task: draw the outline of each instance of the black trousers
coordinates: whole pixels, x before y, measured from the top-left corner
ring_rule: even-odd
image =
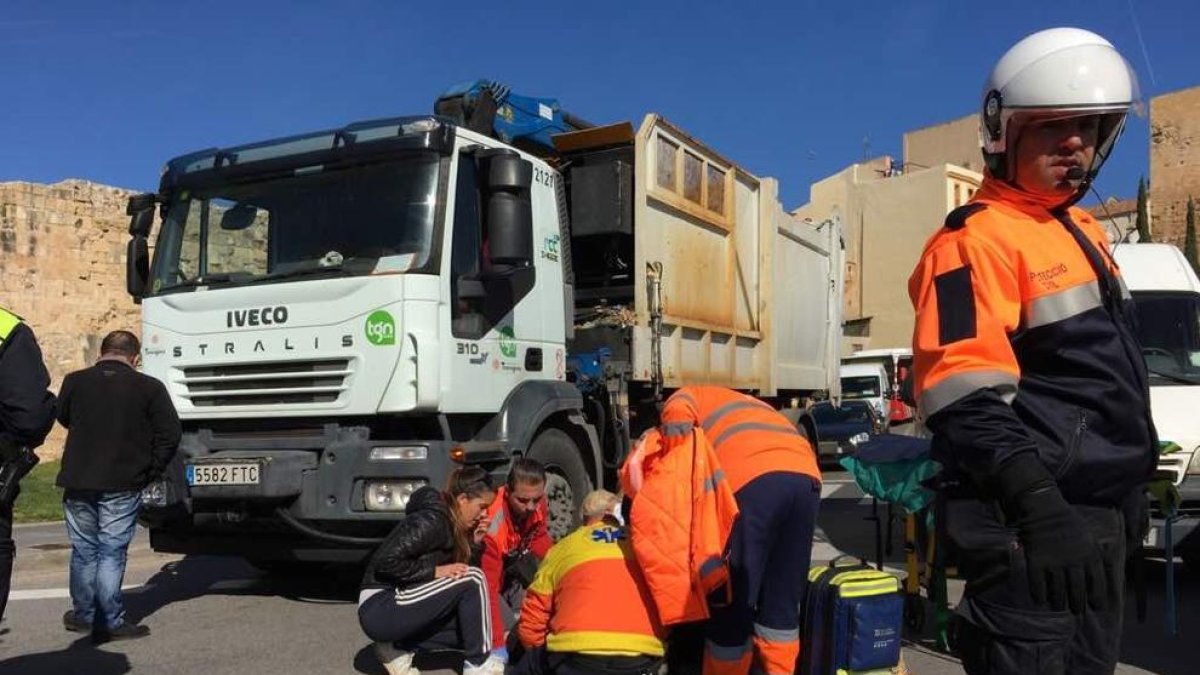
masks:
[[[1127,548],[1125,514],[1117,507],[1075,506],[1099,546],[1106,566],[1110,565],[1118,586],[1110,591],[1110,607],[1098,612],[1086,608],[1081,614],[1052,610],[1047,606],[1034,603],[1030,593],[1023,550],[1019,547],[1017,531],[1005,524],[1002,511],[995,502],[948,499],[944,511],[946,532],[957,551],[960,576],[967,580],[963,599],[958,607],[956,621],[958,651],[968,674],[1088,675],[1113,673],[1118,659],[1122,629],[1124,585],[1124,565]]]
[[[359,604],[360,625],[368,637],[375,641],[392,642],[400,649],[416,652],[444,649],[461,649],[467,661],[482,662],[490,650],[492,639],[491,616],[483,573],[477,568],[469,568],[467,574],[457,578],[444,578],[401,589],[384,589]]]
[[[564,652],[547,652],[544,646],[525,651],[523,657],[509,670],[509,675],[657,675],[662,659],[658,657],[646,656],[606,656]]]
[[[0,502],[0,620],[4,616],[10,591],[11,577],[15,552],[15,545],[12,537],[13,515],[13,509],[12,505]]]

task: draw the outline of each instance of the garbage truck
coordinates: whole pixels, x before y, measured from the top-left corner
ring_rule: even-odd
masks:
[[[497,83],[482,81],[455,88],[436,100],[435,114],[371,120],[313,133],[184,154],[167,162],[157,192],[131,196],[126,286],[142,310],[143,370],[166,385],[185,428],[178,454],[161,478],[145,490],[143,516],[155,551],[238,555],[258,564],[361,561],[401,515],[410,494],[423,485],[441,486],[455,464],[480,464],[501,477],[514,456],[531,456],[546,464],[551,534],[569,532],[579,503],[591,488],[611,484],[633,438],[656,422],[657,406],[674,388],[693,383],[716,383],[748,392],[779,408],[810,438],[815,435],[804,405],[808,397],[837,396],[843,259],[839,222],[806,223],[781,208],[776,180],[755,175],[656,113],[640,121],[595,126],[563,111],[556,100],[520,95]]]
[[[1200,280],[1182,252],[1172,245],[1147,243],[1119,243],[1111,250],[1135,305],[1138,321],[1138,335],[1149,378],[1151,414],[1161,441],[1175,443],[1179,451],[1161,456],[1158,468],[1174,482],[1182,499],[1172,526],[1175,548],[1190,569],[1200,569],[1200,414],[1200,310]],[[1163,550],[1166,542],[1166,516],[1160,504],[1154,503],[1151,510],[1151,525],[1144,544],[1152,550]]]

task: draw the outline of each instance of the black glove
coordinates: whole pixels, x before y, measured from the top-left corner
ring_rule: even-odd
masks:
[[[19,481],[38,464],[39,458],[32,450],[26,447],[6,447],[0,454],[0,503],[10,507],[14,504],[19,493]]]
[[[1008,495],[1005,500],[1006,510],[1013,516],[1025,557],[1030,591],[1034,601],[1057,610],[1069,609],[1074,613],[1081,613],[1086,606],[1099,612],[1107,608],[1114,570],[1106,568],[1103,557],[1091,534],[1087,523],[1070,504],[1065,501],[1053,480],[1035,456],[1015,459],[1001,472],[1001,487]],[[1005,490],[1015,487],[1016,491]]]

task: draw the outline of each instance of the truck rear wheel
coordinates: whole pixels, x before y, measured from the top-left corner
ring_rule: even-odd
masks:
[[[580,450],[572,438],[563,430],[551,428],[545,430],[536,437],[531,446],[528,455],[545,465],[547,476],[546,492],[549,509],[548,529],[551,538],[556,541],[571,532],[578,523],[578,512],[584,498],[593,487],[583,463]]]

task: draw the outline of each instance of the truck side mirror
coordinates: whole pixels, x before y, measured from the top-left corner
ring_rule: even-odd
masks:
[[[532,164],[513,153],[491,155],[487,158],[488,167],[486,183],[484,187],[488,233],[489,258],[494,265],[506,265],[516,267],[530,267],[533,263],[533,223],[531,202]]]
[[[143,235],[135,234],[129,241],[127,245],[127,271],[126,280],[128,293],[138,302],[144,297],[149,279],[150,257],[147,238]]]
[[[157,201],[157,195],[150,193],[132,195],[128,200],[126,212],[131,216],[129,228],[129,233],[135,236],[148,237],[152,228],[154,215],[154,207]]]

